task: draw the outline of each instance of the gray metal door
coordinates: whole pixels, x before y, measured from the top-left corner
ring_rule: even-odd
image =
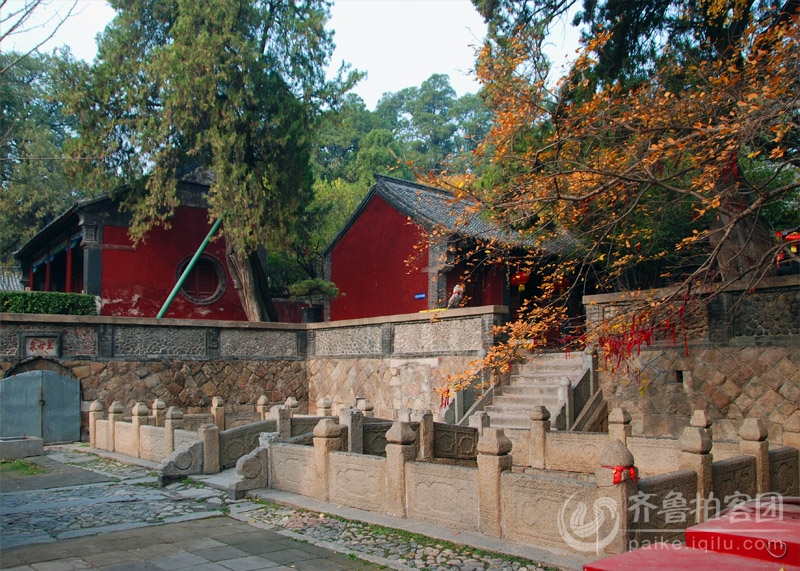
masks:
[[[0,436],[33,436],[43,438],[45,443],[75,441],[80,440],[80,385],[77,379],[51,371],[32,371],[12,376],[0,381]]]

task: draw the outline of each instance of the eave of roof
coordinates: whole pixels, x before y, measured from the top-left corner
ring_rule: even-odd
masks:
[[[71,224],[72,217],[77,215],[79,210],[88,206],[96,204],[111,199],[106,195],[102,195],[97,197],[91,197],[80,199],[75,202],[61,214],[45,226],[18,249],[13,255],[18,259],[27,254],[29,250],[34,250],[37,244],[46,238],[58,233],[63,227]]]
[[[27,254],[29,250],[33,249],[39,241],[54,234],[63,226],[69,224],[67,221],[81,209],[111,198],[109,194],[105,194],[98,196],[79,199],[52,221],[44,227],[13,253],[14,257],[18,258]],[[175,173],[179,183],[209,187],[214,184],[215,178],[213,172],[202,168],[195,162]],[[130,188],[125,185],[113,191],[115,195],[122,195]]]
[[[469,207],[475,204],[467,200],[457,200],[449,191],[384,175],[376,175],[374,184],[351,217],[326,248],[324,254],[328,254],[348,231],[365,209],[375,195],[379,195],[402,214],[408,217],[415,223],[429,230],[440,228],[444,229],[452,234],[486,240],[496,240],[506,244],[518,245],[522,247],[532,247],[532,243],[520,242],[515,236],[496,227],[479,216],[477,212],[468,212]]]

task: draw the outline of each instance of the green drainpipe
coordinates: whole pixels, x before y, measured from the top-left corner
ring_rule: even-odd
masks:
[[[211,239],[219,228],[222,222],[221,216],[214,224],[206,237],[188,264],[156,317],[158,319],[162,318],[166,312],[179,291],[190,272],[193,268]]]

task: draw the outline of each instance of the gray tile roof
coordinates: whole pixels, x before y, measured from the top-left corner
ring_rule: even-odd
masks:
[[[481,210],[470,208],[477,203],[467,200],[457,200],[449,191],[383,175],[375,175],[375,183],[352,217],[327,248],[326,252],[330,251],[358,217],[376,193],[401,213],[408,217],[415,223],[429,230],[442,229],[452,234],[489,241],[496,241],[506,245],[530,249],[535,248],[535,241],[531,237],[521,241],[516,234],[499,227],[481,215]],[[553,253],[562,253],[580,246],[578,242],[566,232],[554,239],[550,238],[544,245],[544,249]]]
[[[22,291],[24,290],[21,279],[21,275],[18,268],[0,268],[0,291]]]
[[[452,194],[444,190],[381,175],[375,175],[376,180],[375,187],[378,194],[399,211],[409,217],[415,222],[427,228],[442,228],[457,234],[487,240],[496,239],[508,244],[516,242],[514,235],[500,229],[470,209],[476,203],[465,200],[456,200]]]

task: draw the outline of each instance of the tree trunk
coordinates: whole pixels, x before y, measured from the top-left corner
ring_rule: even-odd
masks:
[[[766,257],[769,251],[775,244],[765,223],[755,213],[740,218],[721,209],[716,220],[711,224],[711,245],[715,248],[720,247],[717,262],[723,281],[728,282],[748,276],[768,277],[776,274],[775,267]],[[730,230],[729,236],[724,236]]]
[[[230,273],[234,280],[236,289],[246,314],[249,321],[269,321],[274,322],[278,320],[277,312],[271,299],[268,286],[265,267],[256,252],[249,254],[244,254],[228,242],[226,250],[226,257]]]

